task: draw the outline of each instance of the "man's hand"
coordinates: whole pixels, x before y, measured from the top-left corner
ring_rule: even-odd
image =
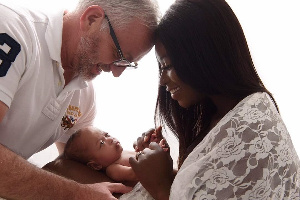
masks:
[[[98,200],[117,200],[117,198],[113,197],[112,194],[115,193],[122,194],[130,192],[133,189],[130,187],[128,187],[120,183],[115,183],[105,182],[101,182],[103,183],[88,184],[89,187],[94,190],[99,192],[99,195],[97,196]]]

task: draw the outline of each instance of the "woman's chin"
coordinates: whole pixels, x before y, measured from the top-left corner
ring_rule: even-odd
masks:
[[[180,106],[184,108],[188,108],[192,105],[185,102],[181,101],[177,101]]]

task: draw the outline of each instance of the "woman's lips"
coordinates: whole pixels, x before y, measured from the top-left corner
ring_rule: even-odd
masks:
[[[168,92],[170,92],[172,94],[176,93],[180,88],[181,87],[177,87],[172,89]]]

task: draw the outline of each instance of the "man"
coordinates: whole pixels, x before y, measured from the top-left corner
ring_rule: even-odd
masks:
[[[112,72],[115,77],[119,77],[127,67],[135,67],[137,61],[145,55],[153,46],[152,34],[157,23],[157,8],[155,3],[150,0],[143,0],[135,1],[131,0],[89,1],[81,0],[74,11],[48,15],[31,11],[13,5],[9,2],[0,3],[0,159],[0,197],[11,199],[115,199],[111,193],[121,193],[128,192],[128,188],[121,184],[109,183],[88,184],[84,185],[47,172],[34,166],[25,160],[33,154],[49,146],[59,138],[62,138],[57,148],[61,151],[68,136],[81,127],[91,125],[95,116],[94,91],[90,81],[102,72]]]

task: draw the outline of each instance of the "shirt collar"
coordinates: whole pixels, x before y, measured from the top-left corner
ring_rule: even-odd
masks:
[[[61,52],[62,38],[63,20],[63,16],[64,12],[65,11],[61,10],[58,12],[49,14],[49,20],[45,35],[45,37],[48,47],[50,55],[51,58],[61,64]]]
[[[88,85],[87,81],[85,81],[81,78],[83,77],[75,77],[69,84],[65,86],[64,91],[67,92],[72,91],[78,89],[82,89],[88,87]]]

